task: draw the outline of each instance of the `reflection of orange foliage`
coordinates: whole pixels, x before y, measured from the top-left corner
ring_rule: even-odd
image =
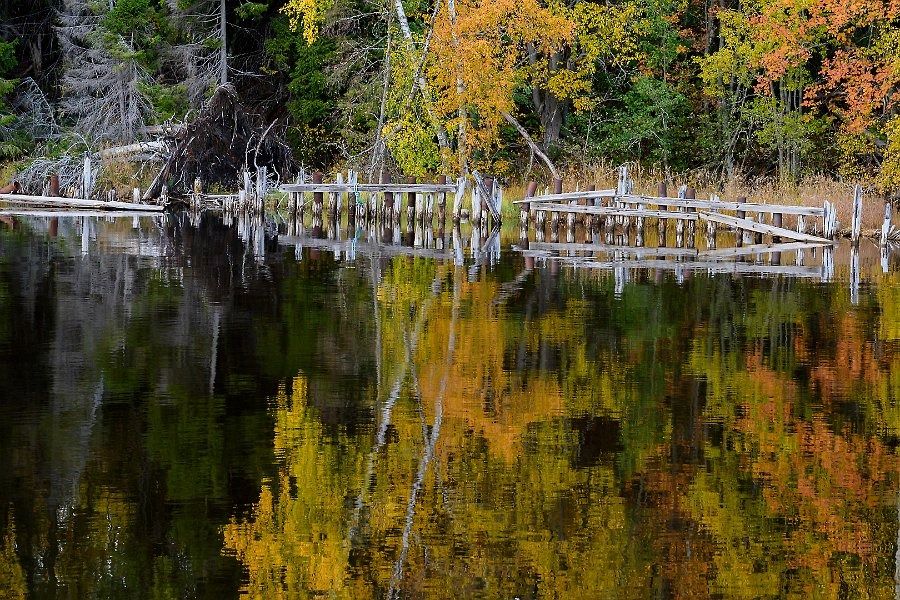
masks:
[[[752,467],[754,477],[764,482],[764,499],[775,516],[785,517],[790,525],[790,547],[795,550],[792,562],[794,567],[806,567],[821,575],[828,573],[836,556],[842,553],[858,556],[864,563],[870,565],[877,559],[871,513],[879,507],[886,482],[886,474],[897,469],[896,461],[879,440],[845,432],[837,434],[820,418],[809,421],[796,419],[791,410],[791,404],[769,400],[762,405],[759,412],[739,420],[738,428],[752,435],[759,445]]]
[[[690,508],[685,501],[684,493],[690,485],[696,473],[696,466],[675,466],[668,468],[658,465],[646,473],[641,481],[642,494],[646,494],[648,507],[641,514],[642,535],[646,537],[651,548],[655,566],[656,586],[666,588],[673,598],[704,598],[710,595],[709,583],[712,573],[715,548],[709,535],[703,532],[690,515]],[[662,446],[659,451],[666,453],[669,446]],[[632,481],[631,487],[637,485]]]

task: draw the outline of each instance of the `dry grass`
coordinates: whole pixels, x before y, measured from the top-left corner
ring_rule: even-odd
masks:
[[[749,202],[772,204],[785,204],[821,207],[827,199],[836,206],[840,229],[850,227],[853,195],[853,184],[824,177],[808,177],[795,184],[784,183],[774,179],[759,179],[751,181],[737,176],[724,183],[710,173],[699,171],[673,175],[629,165],[629,173],[634,182],[636,192],[649,195],[657,195],[659,181],[666,181],[669,195],[674,197],[682,184],[695,187],[697,198],[707,198],[714,194],[723,200],[732,201],[745,196]],[[573,191],[595,185],[598,189],[615,188],[617,180],[617,167],[608,165],[598,165],[590,167],[571,169],[563,174],[563,191]],[[884,200],[881,195],[867,194],[863,198],[863,229],[873,230],[880,229],[883,220]],[[524,196],[525,182],[514,182],[505,191],[505,199],[512,200],[520,199]],[[504,208],[510,216],[518,214],[518,208],[506,202]],[[547,182],[540,181],[539,194]],[[794,223],[785,216],[785,225]]]

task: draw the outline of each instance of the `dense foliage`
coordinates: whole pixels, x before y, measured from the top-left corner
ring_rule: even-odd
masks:
[[[617,0],[613,2],[522,0],[271,0],[260,2],[237,0],[34,0],[0,5],[0,74],[33,76],[51,100],[67,130],[103,143],[130,141],[148,125],[188,116],[221,82],[233,82],[250,105],[291,125],[291,142],[302,161],[319,168],[349,163],[374,169],[383,165],[408,176],[476,167],[512,174],[529,162],[530,149],[509,118],[517,119],[550,159],[562,163],[632,160],[670,170],[702,168],[728,176],[738,173],[795,178],[812,172],[867,180],[890,192],[900,179],[900,117],[896,106],[900,75],[900,4],[886,0],[835,1],[773,0],[702,2],[695,0]],[[12,112],[0,99],[0,126],[8,139]],[[0,98],[16,94],[8,80],[0,79]],[[0,147],[6,159],[15,153],[8,143]],[[14,65],[4,58],[14,49]]]

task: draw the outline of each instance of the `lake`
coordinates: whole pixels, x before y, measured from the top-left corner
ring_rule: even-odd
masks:
[[[658,262],[654,269],[599,266],[551,259],[552,246],[521,245],[518,230],[472,244],[468,227],[439,239],[405,232],[359,233],[355,241],[318,241],[282,225],[179,213],[160,217],[3,217],[0,227],[0,588],[11,598],[184,598],[275,597],[692,598],[715,597],[894,598],[900,591],[900,463],[900,258],[864,240],[857,255],[844,243],[833,252],[799,250],[779,256],[744,257],[729,273]]]

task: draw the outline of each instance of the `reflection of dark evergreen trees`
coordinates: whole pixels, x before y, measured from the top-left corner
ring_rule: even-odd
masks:
[[[0,384],[4,399],[0,407],[0,447],[10,460],[0,471],[0,501],[12,511],[1,515],[0,530],[15,515],[21,559],[32,589],[48,591],[60,586],[81,595],[93,574],[106,572],[96,592],[115,594],[121,585],[143,589],[174,586],[174,595],[219,595],[236,587],[239,570],[235,562],[221,557],[220,526],[255,500],[261,478],[271,471],[272,422],[266,405],[280,381],[300,371],[308,373],[324,415],[337,425],[360,413],[358,396],[370,374],[365,357],[372,349],[364,346],[369,289],[354,290],[366,281],[334,276],[338,268],[328,261],[255,261],[234,230],[213,218],[203,218],[195,228],[182,217],[169,217],[162,223],[143,223],[141,229],[132,229],[130,220],[88,223],[89,252],[82,256],[80,220],[61,220],[56,238],[50,238],[46,222],[20,223],[16,231],[0,232],[0,310],[2,314]],[[109,512],[118,513],[119,525],[103,526]],[[334,304],[336,288],[346,293],[346,304]],[[368,296],[360,311],[355,296]],[[101,564],[111,555],[112,567]]]

